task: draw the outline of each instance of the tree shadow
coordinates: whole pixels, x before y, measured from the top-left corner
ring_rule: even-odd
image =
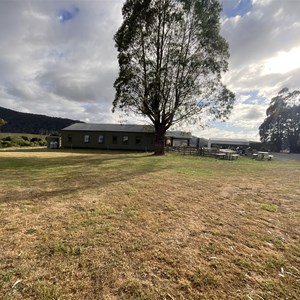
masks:
[[[158,172],[167,168],[157,160],[150,154],[124,152],[84,151],[69,151],[63,150],[64,153],[75,154],[65,157],[42,157],[37,156],[29,157],[11,157],[3,159],[0,168],[0,172],[6,175],[5,179],[12,180],[16,179],[16,187],[18,187],[18,180],[23,177],[22,189],[13,191],[13,196],[5,194],[1,197],[0,202],[17,202],[25,200],[36,201],[42,201],[61,196],[65,196],[108,186],[114,183],[124,182],[140,177],[144,175]],[[39,153],[36,149],[30,152]]]

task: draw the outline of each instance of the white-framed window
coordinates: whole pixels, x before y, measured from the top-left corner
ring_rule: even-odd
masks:
[[[84,143],[89,143],[90,141],[90,136],[88,135],[84,135]]]
[[[99,144],[103,144],[104,142],[104,136],[103,135],[99,135],[98,138],[98,142]]]
[[[126,134],[124,137],[123,135],[123,144],[128,144],[129,140],[129,138]]]

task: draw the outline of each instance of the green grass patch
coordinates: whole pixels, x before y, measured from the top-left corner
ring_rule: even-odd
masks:
[[[267,271],[268,270],[277,270],[279,273],[281,268],[285,267],[286,263],[286,260],[283,258],[282,257],[273,255],[273,256],[270,257],[266,259],[264,264]]]
[[[260,206],[261,209],[271,212],[277,212],[278,208],[278,206],[272,203],[262,203]]]
[[[62,287],[57,286],[52,283],[44,281],[37,281],[39,282],[33,284],[32,288],[32,292],[38,299],[45,300],[57,300],[61,298],[62,295],[63,297],[64,292]]]

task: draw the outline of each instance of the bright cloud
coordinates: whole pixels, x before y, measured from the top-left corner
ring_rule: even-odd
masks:
[[[300,68],[300,47],[296,47],[287,52],[283,51],[279,52],[276,56],[269,59],[265,61],[263,72],[262,70],[262,75],[265,75],[274,73],[278,73],[283,74]]]

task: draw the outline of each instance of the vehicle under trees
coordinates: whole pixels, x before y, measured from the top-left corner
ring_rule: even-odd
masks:
[[[277,96],[271,99],[271,103],[266,112],[267,116],[266,118],[259,128],[260,137],[262,142],[268,146],[273,151],[278,152],[284,149],[289,149],[291,153],[300,153],[300,91],[296,90],[290,93],[286,87],[279,92]]]
[[[203,121],[203,117],[208,118],[226,120],[231,110],[235,99],[234,95],[221,81],[221,74],[229,69],[227,61],[229,57],[228,44],[220,34],[220,17],[221,7],[218,0],[127,0],[122,8],[123,22],[114,37],[118,51],[119,75],[115,82],[116,95],[113,104],[113,112],[117,109],[141,115],[148,118],[154,126],[156,134],[155,141],[155,154],[160,155],[164,154],[165,134],[168,128],[175,124],[183,122],[195,123]]]

